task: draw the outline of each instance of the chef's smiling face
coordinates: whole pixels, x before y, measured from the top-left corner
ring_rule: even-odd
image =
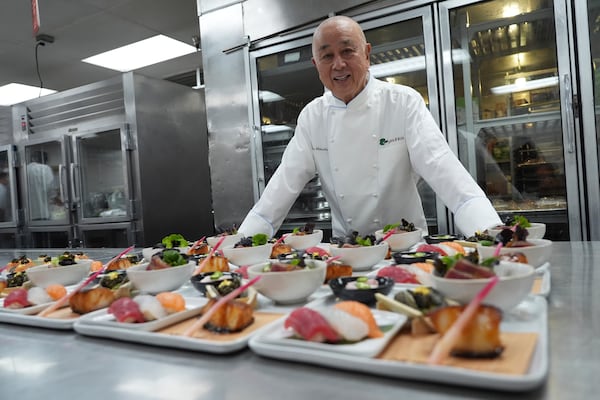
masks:
[[[367,43],[364,35],[359,25],[349,18],[343,17],[335,17],[327,20],[318,27],[314,34],[312,48],[313,56],[312,61],[318,71],[320,79],[325,86],[332,92],[334,96],[347,103],[357,96],[366,85],[370,63],[369,60],[371,45]]]

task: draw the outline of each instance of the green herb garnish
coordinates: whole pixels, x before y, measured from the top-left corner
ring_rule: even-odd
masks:
[[[183,247],[188,246],[188,241],[180,234],[170,234],[162,239],[161,243],[168,249],[170,249],[176,247]]]
[[[267,235],[262,233],[259,233],[252,236],[252,246],[258,246],[266,244],[268,240],[268,236]]]

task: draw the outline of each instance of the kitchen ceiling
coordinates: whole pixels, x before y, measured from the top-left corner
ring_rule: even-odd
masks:
[[[31,2],[26,0],[0,0],[0,86],[13,82],[40,87],[40,76],[44,88],[61,91],[108,79],[122,73],[81,62],[83,58],[160,34],[191,44],[194,36],[199,37],[199,30],[196,0],[39,0],[40,32],[54,37],[54,42],[38,48],[39,77],[35,66],[36,40],[33,33],[32,24]],[[190,86],[196,85],[196,71],[202,65],[201,52],[192,54],[136,70],[140,74],[151,77],[170,80]]]

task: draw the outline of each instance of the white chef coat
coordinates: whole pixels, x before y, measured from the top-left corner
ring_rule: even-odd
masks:
[[[364,236],[404,218],[427,232],[427,225],[416,183],[420,175],[427,182],[443,202],[454,214],[456,226],[464,234],[469,235],[501,223],[500,218],[481,189],[452,152],[419,93],[408,87],[384,82],[370,77],[367,86],[347,105],[328,92],[308,104],[299,115],[294,137],[290,141],[284,153],[279,167],[267,185],[263,194],[240,226],[239,231],[247,235],[265,233],[273,236],[279,228],[294,202],[306,183],[318,173],[324,194],[331,208],[333,234],[338,237],[353,230]]]
[[[54,176],[51,167],[45,164],[35,162],[31,162],[27,166],[28,194],[30,219],[35,220],[41,220],[50,219],[49,202],[49,192],[53,185]]]

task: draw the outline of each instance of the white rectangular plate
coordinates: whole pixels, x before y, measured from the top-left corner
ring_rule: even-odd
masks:
[[[197,298],[185,298],[186,306],[186,310],[168,315],[165,317],[152,321],[141,323],[123,323],[116,320],[113,314],[108,313],[108,309],[106,308],[89,313],[81,316],[78,321],[79,324],[93,324],[113,328],[133,330],[154,331],[193,317],[200,314],[202,308],[207,302],[206,298],[195,297]]]
[[[273,358],[319,365],[328,367],[397,378],[409,379],[508,391],[524,391],[532,389],[540,385],[546,378],[548,369],[547,303],[543,296],[530,296],[514,310],[506,316],[501,326],[502,331],[513,332],[538,332],[538,339],[528,372],[523,375],[512,375],[484,372],[448,366],[429,365],[362,357],[319,349],[313,349],[266,341],[263,334],[255,335],[249,342],[250,349],[260,355]]]
[[[29,315],[36,314],[40,312],[52,304],[52,302],[21,308],[14,309],[10,308],[4,308],[4,299],[0,299],[0,312],[12,313],[13,314]]]
[[[362,357],[373,357],[380,353],[399,330],[403,326],[407,319],[404,315],[378,310],[371,310],[379,327],[385,328],[383,337],[377,338],[365,339],[354,343],[336,344],[321,343],[298,339],[294,337],[293,332],[284,328],[285,317],[279,320],[263,331],[261,335],[257,335],[258,340],[276,345],[296,348],[300,351],[308,350],[326,352],[331,352]]]
[[[78,318],[65,319],[42,317],[35,315],[33,315],[5,312],[0,312],[0,322],[29,326],[52,329],[67,330],[72,329],[75,322]]]

